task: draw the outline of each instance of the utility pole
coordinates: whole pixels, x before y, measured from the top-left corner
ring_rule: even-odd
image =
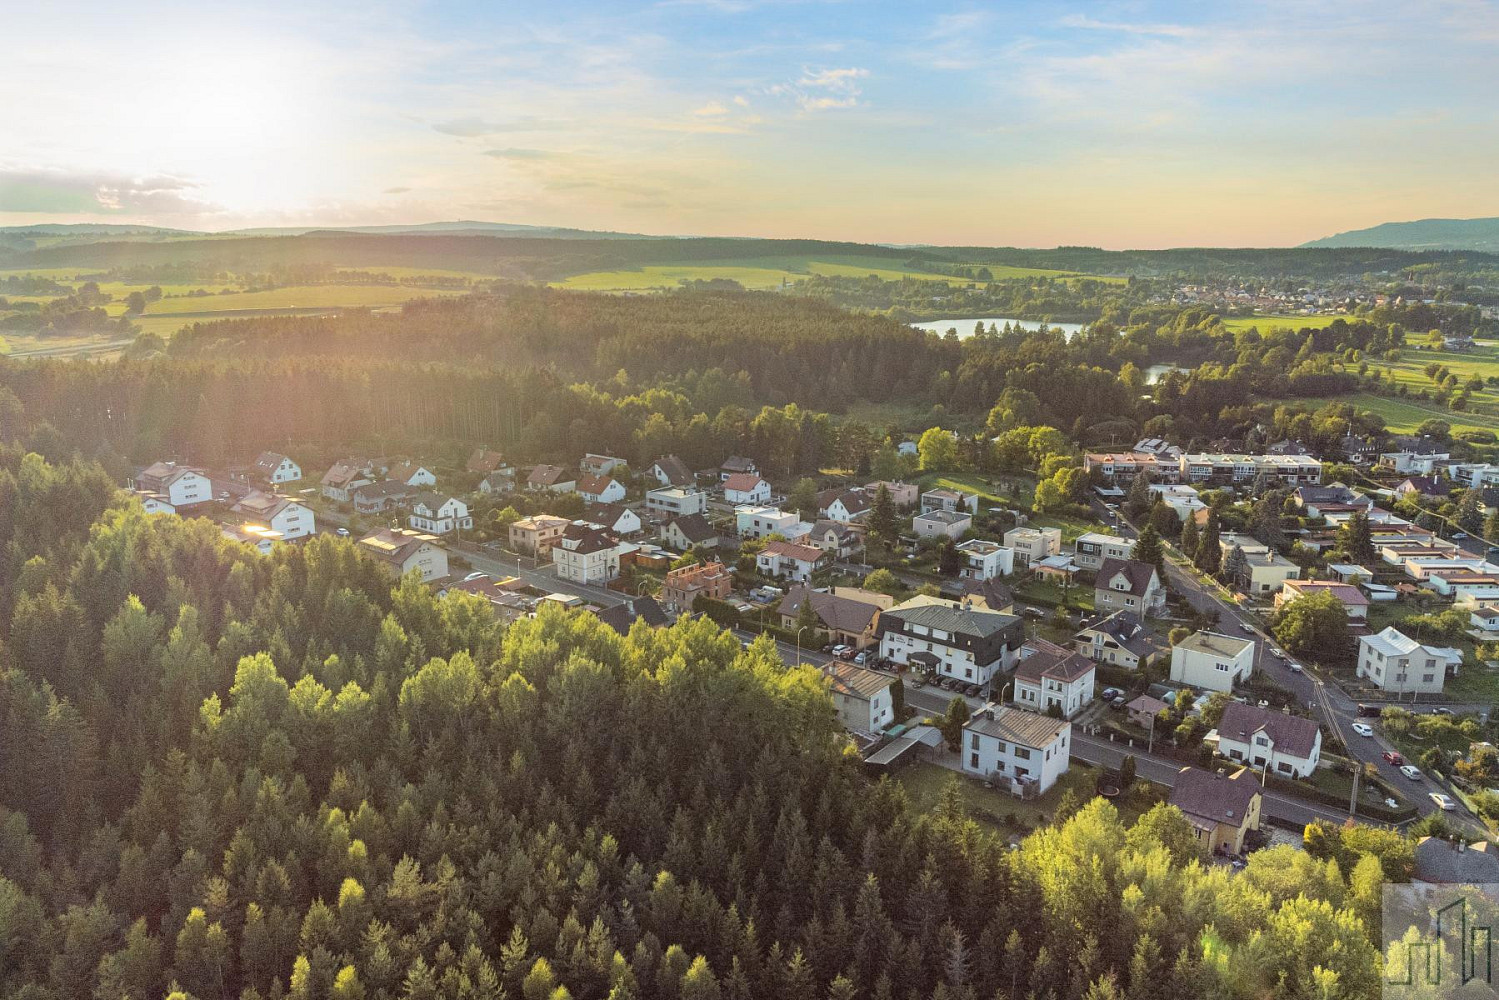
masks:
[[[1349,809],[1350,817],[1356,816],[1356,808],[1359,780],[1363,768],[1356,762],[1353,767],[1353,778]]]

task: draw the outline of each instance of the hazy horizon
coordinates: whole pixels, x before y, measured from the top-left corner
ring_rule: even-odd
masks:
[[[0,88],[28,98],[0,107],[0,224],[128,223],[207,231],[280,226],[340,227],[467,219],[649,234],[800,238],[903,244],[1112,247],[1285,246],[1390,221],[1499,215],[1491,167],[1499,150],[1499,111],[1488,98],[1499,83],[1499,6],[1485,0],[1436,4],[1414,12],[1404,5],[1235,4],[1207,9],[1173,3],[921,7],[784,0],[666,0],[644,4],[479,5],[339,4],[308,10],[274,2],[252,11],[157,2],[127,9],[80,2],[10,12],[9,25],[29,42],[0,67]]]

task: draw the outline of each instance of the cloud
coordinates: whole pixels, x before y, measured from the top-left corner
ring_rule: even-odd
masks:
[[[558,130],[564,127],[564,123],[558,120],[531,116],[521,116],[505,121],[490,121],[475,117],[466,117],[431,123],[431,127],[437,132],[462,138],[477,138],[515,132],[542,131]]]
[[[733,98],[734,104],[740,107],[749,107],[750,103],[748,99],[742,95],[738,95]]]
[[[1190,26],[1165,23],[1143,23],[1111,22],[1095,19],[1086,15],[1067,15],[1060,23],[1065,27],[1094,30],[1134,35],[1180,38],[1198,37],[1202,34],[1201,30]]]
[[[799,81],[799,85],[831,89],[835,91],[857,94],[859,89],[854,81],[867,77],[870,73],[867,69],[855,67],[822,69],[814,72],[804,68],[803,75]]]
[[[219,211],[220,207],[190,194],[197,186],[194,182],[170,176],[133,177],[105,172],[82,172],[45,169],[0,168],[0,211],[33,213],[86,214],[106,215],[148,213],[159,215],[193,215]]]
[[[554,159],[558,158],[562,155],[554,151],[529,148],[508,147],[491,149],[484,152],[485,156],[506,160],[521,160],[534,161]]]
[[[710,101],[692,112],[692,115],[699,117],[720,117],[728,113],[728,108],[720,102],[716,101]]]
[[[772,95],[792,97],[804,112],[851,108],[859,105],[863,90],[859,82],[869,76],[869,70],[859,67],[844,67],[813,70],[804,67],[800,78],[793,84],[776,84],[766,91]]]
[[[389,195],[394,195],[406,193],[411,191],[411,188],[406,186],[393,186],[385,189],[383,193]]]

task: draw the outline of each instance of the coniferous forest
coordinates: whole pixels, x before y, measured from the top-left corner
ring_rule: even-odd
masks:
[[[967,817],[955,788],[931,814],[913,811],[894,782],[872,780],[840,743],[831,704],[815,671],[787,671],[769,644],[746,648],[705,620],[620,636],[587,614],[547,613],[500,631],[482,600],[392,580],[331,536],[264,556],[226,541],[207,520],[144,516],[93,464],[52,463],[9,447],[0,461],[0,998],[296,997],[739,1000],[745,998],[1358,997],[1377,989],[1378,858],[1319,859],[1289,847],[1256,852],[1242,875],[1199,863],[1186,820],[1163,804],[1129,829],[1102,798],[1014,849]]]

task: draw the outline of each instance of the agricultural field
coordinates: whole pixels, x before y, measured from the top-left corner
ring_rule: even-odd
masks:
[[[229,312],[244,314],[267,311],[349,308],[389,308],[413,299],[464,293],[460,290],[445,290],[408,286],[352,284],[348,285],[321,285],[293,286],[253,292],[233,292],[203,296],[167,297],[149,304],[143,316],[184,315],[196,316]],[[124,302],[116,301],[108,307],[112,315],[124,314]]]
[[[1424,421],[1435,418],[1449,422],[1453,431],[1474,430],[1487,430],[1499,432],[1499,417],[1474,412],[1460,413],[1454,412],[1432,401],[1412,400],[1358,393],[1340,399],[1383,416],[1390,431],[1405,433],[1412,432]],[[1327,400],[1303,400],[1312,405],[1322,405]]]
[[[1320,329],[1329,325],[1336,319],[1350,319],[1347,315],[1327,314],[1282,316],[1272,315],[1241,317],[1225,317],[1221,320],[1227,329],[1237,332],[1253,328],[1264,331],[1274,328],[1286,327],[1299,330],[1305,328]]]
[[[555,287],[594,291],[646,291],[677,287],[682,281],[724,279],[736,281],[747,289],[768,290],[813,274],[840,277],[862,277],[873,275],[884,280],[911,278],[963,285],[973,283],[970,279],[901,268],[879,258],[839,257],[818,258],[792,257],[759,257],[716,262],[712,264],[651,265],[640,268],[582,273],[553,283]],[[995,279],[1031,277],[1069,278],[1083,276],[1064,271],[989,265]],[[1106,281],[1121,281],[1125,279],[1099,278]]]

